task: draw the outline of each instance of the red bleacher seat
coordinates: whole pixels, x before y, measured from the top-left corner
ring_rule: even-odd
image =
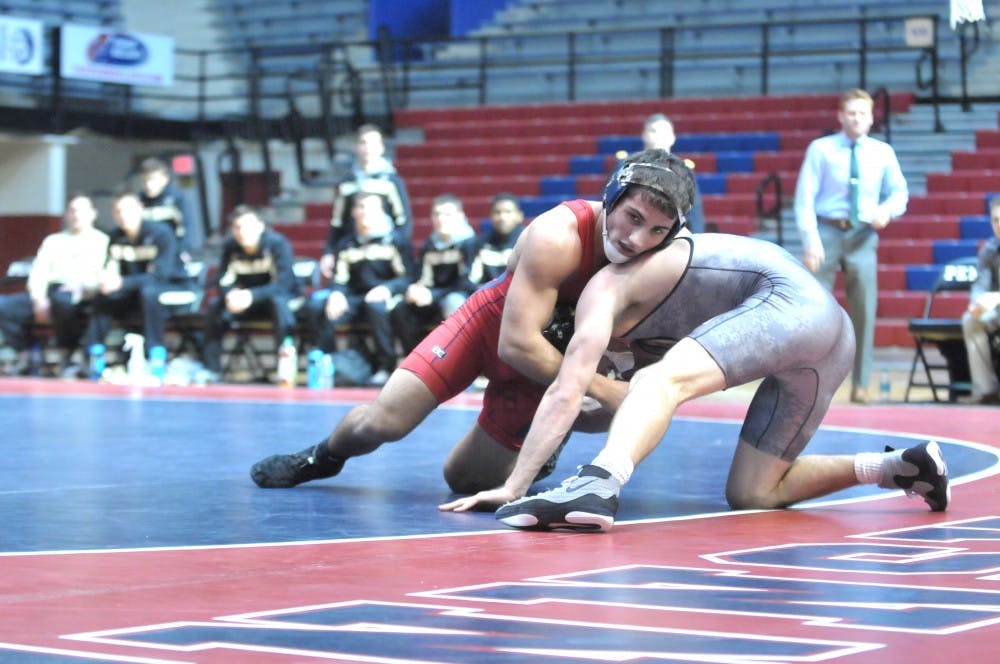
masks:
[[[927,175],[927,192],[961,192],[972,193],[976,192],[983,193],[1000,190],[1000,167],[996,170],[984,168],[969,170],[960,170],[956,169],[949,173],[931,173]]]
[[[995,148],[983,148],[973,151],[961,151],[952,153],[952,166],[953,170],[964,170],[985,169],[1000,170],[1000,147]]]
[[[753,173],[726,173],[727,194],[703,194],[706,217],[723,232],[749,234],[756,229],[756,190],[764,174],[778,173],[789,205],[805,149],[811,141],[836,127],[837,94],[751,97],[722,100],[698,98],[628,101],[400,110],[395,115],[396,127],[422,129],[426,140],[420,144],[401,144],[396,147],[396,163],[409,188],[414,212],[414,244],[418,247],[430,232],[429,210],[432,197],[447,191],[461,196],[469,218],[475,223],[488,215],[490,197],[502,190],[525,196],[538,196],[542,177],[570,175],[570,158],[596,156],[599,139],[605,136],[638,136],[643,119],[654,111],[669,114],[680,135],[772,131],[780,135],[780,151],[753,153]],[[876,345],[913,345],[907,329],[907,318],[917,314],[924,294],[907,290],[907,266],[934,263],[934,241],[959,238],[959,216],[984,214],[982,191],[1000,190],[994,170],[1000,172],[1000,131],[979,131],[976,150],[953,155],[954,173],[929,175],[927,196],[912,196],[906,214],[882,232],[879,255],[879,318],[876,328]],[[577,195],[598,197],[606,175],[576,175],[575,188]],[[691,154],[698,173],[718,173],[716,153]],[[894,93],[890,101],[893,113],[905,112],[915,101],[913,93]],[[605,173],[614,168],[616,156],[604,155]],[[843,279],[838,274],[837,291],[842,297]]]

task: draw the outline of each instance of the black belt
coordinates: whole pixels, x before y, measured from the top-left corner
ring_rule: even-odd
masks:
[[[817,221],[829,225],[833,226],[841,230],[848,230],[852,228],[852,225],[850,220],[846,218],[832,218],[820,216],[817,216]]]

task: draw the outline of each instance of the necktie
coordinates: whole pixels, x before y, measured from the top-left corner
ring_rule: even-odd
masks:
[[[850,169],[849,174],[849,212],[848,217],[853,227],[859,223],[859,167],[857,153],[857,142],[851,143]]]

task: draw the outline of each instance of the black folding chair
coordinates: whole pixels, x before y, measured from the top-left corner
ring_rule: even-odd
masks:
[[[968,292],[977,276],[977,258],[973,256],[957,259],[943,265],[934,285],[926,298],[922,317],[909,320],[908,329],[914,340],[915,349],[904,399],[909,402],[911,387],[930,387],[934,402],[940,402],[939,391],[947,391],[947,401],[954,401],[961,395],[970,393],[971,387],[967,355],[960,318],[947,318],[935,317],[935,302],[938,295],[945,292]],[[943,358],[943,362],[928,358],[926,351],[934,343]],[[918,364],[922,371],[922,378],[918,374]]]

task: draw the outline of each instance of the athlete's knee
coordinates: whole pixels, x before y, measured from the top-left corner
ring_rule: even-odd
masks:
[[[484,482],[482,478],[477,476],[467,468],[449,458],[445,463],[443,469],[443,474],[445,481],[452,492],[458,494],[473,494],[497,487],[495,483],[491,484]]]
[[[770,489],[759,485],[739,487],[728,484],[726,488],[726,500],[732,510],[776,509],[788,506],[782,503],[775,488]]]
[[[379,444],[386,442],[395,442],[410,433],[394,414],[380,407],[375,403],[356,406],[349,417],[350,425],[350,432],[354,437]]]
[[[648,394],[655,391],[660,400],[671,402],[675,404],[680,403],[685,397],[686,384],[682,377],[662,366],[652,365],[637,370],[629,382],[629,392],[642,391]]]

